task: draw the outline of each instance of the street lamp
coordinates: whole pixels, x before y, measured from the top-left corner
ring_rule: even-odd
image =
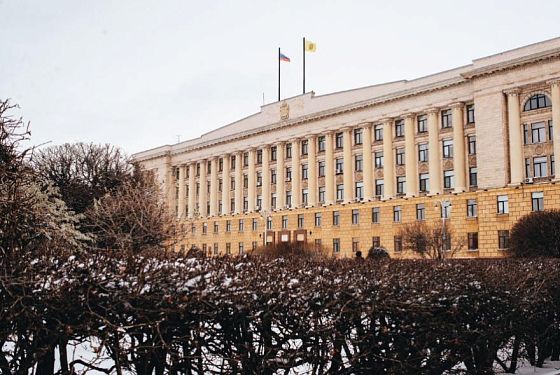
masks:
[[[268,220],[268,218],[272,216],[272,212],[270,210],[262,209],[259,213],[261,217],[264,221],[263,238],[263,245],[266,249],[267,242],[266,241],[266,235],[268,230],[267,226]]]
[[[445,245],[447,240],[446,225],[446,220],[449,214],[448,210],[452,205],[449,199],[444,198],[444,199],[437,200],[435,204],[435,208],[440,207],[441,211],[442,227],[442,242],[440,252],[441,258],[444,258],[445,250]]]

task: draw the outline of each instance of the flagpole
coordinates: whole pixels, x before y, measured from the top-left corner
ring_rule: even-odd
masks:
[[[305,54],[306,56],[305,49],[305,37],[303,37],[303,94],[305,94],[305,81],[306,75],[305,58]]]
[[[280,86],[281,80],[280,62],[280,56],[281,52],[279,47],[278,50],[278,101],[280,101],[281,94],[281,90]]]

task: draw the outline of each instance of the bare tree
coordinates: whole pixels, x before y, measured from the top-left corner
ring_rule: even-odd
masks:
[[[451,258],[457,252],[461,250],[464,246],[464,240],[460,238],[454,238],[454,231],[451,225],[448,223],[444,225],[443,222],[435,222],[432,224],[428,224],[424,221],[414,221],[416,222],[406,224],[401,228],[400,233],[403,243],[403,247],[408,250],[412,251],[424,258],[439,259]]]

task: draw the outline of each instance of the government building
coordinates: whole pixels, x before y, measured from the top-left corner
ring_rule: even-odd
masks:
[[[560,182],[555,170],[555,155],[560,155],[560,37],[475,60],[471,64],[417,79],[392,82],[318,96],[312,92],[262,106],[259,112],[194,139],[141,152],[132,157],[160,181],[170,208],[187,230],[176,249],[194,245],[211,254],[242,254],[265,244],[288,242],[307,243],[339,257],[351,257],[358,250],[365,254],[371,246],[383,246],[394,258],[410,256],[400,234],[403,226],[421,220],[434,224],[441,222],[453,228],[453,233],[446,246],[463,243],[455,257],[494,257],[507,254],[510,229],[520,217],[533,211],[560,208]]]

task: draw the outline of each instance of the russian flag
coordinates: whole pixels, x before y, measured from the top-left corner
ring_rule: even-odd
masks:
[[[280,61],[290,62],[291,61],[290,58],[281,53],[280,52],[279,57]]]

